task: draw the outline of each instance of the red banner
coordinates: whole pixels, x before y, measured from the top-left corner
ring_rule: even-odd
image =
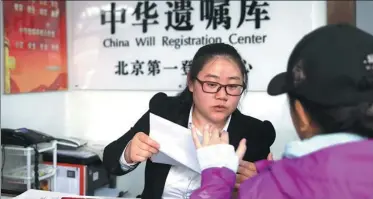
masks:
[[[4,56],[5,60],[4,69],[5,93],[16,93],[39,92],[62,90],[67,90],[67,61],[66,28],[66,6],[65,1],[58,0],[38,1],[34,0],[30,1],[3,1],[4,21]]]

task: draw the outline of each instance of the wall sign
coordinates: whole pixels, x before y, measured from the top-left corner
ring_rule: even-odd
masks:
[[[233,45],[241,54],[246,63],[249,76],[249,90],[258,91],[265,90],[270,79],[276,74],[285,70],[287,60],[291,50],[299,39],[314,28],[315,22],[312,17],[315,12],[315,2],[307,1],[258,1],[242,0],[238,1],[220,0],[203,0],[199,1],[183,0],[173,0],[170,1],[71,1],[69,7],[71,11],[68,28],[72,34],[71,38],[73,77],[73,85],[78,89],[110,89],[133,90],[179,90],[185,87],[187,73],[192,59],[199,47],[210,43],[223,42]]]
[[[66,6],[65,1],[59,0],[53,0],[47,1],[3,1],[3,7],[4,35],[4,92],[8,94],[37,92],[54,91],[67,89],[67,76],[66,21]]]

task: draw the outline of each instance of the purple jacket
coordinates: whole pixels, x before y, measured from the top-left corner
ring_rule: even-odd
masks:
[[[258,175],[242,183],[239,189],[238,199],[349,199],[373,199],[373,140],[357,141],[325,148],[302,157],[291,159],[283,159],[272,163],[265,160],[256,163]],[[202,175],[201,187],[192,193],[190,199],[230,199],[235,182],[236,175],[232,170],[225,168],[211,168],[203,170]]]

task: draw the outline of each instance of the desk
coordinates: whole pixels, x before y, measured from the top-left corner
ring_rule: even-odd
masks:
[[[18,196],[13,198],[9,197],[2,196],[1,198],[12,199],[60,199],[61,197],[65,197],[69,196],[70,197],[74,197],[88,199],[119,199],[117,198],[107,197],[103,197],[85,196],[80,196],[69,194],[61,193],[57,192],[53,192],[38,190],[31,189]],[[129,199],[137,199],[135,198],[126,198]]]

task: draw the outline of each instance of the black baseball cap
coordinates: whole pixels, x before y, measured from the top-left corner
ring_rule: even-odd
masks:
[[[295,95],[322,105],[335,106],[352,105],[363,102],[373,102],[373,36],[349,24],[335,24],[324,26],[314,30],[302,38],[296,45],[292,52],[288,61],[287,71],[276,75],[270,82],[267,90],[268,94],[273,96],[287,93],[291,93]]]

